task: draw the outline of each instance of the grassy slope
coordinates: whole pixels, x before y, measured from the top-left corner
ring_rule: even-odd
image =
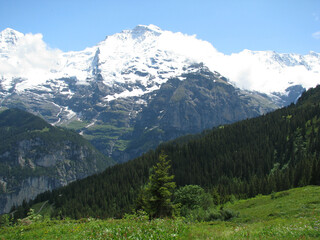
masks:
[[[63,125],[62,126],[68,129],[71,129],[77,132],[83,131],[83,137],[88,140],[94,145],[101,151],[105,154],[108,153],[102,151],[103,149],[110,148],[110,144],[117,149],[124,151],[129,143],[129,141],[121,139],[121,136],[129,134],[133,131],[133,128],[125,127],[118,127],[115,122],[114,124],[110,123],[103,123],[99,121],[95,124],[93,126],[87,127],[90,123],[89,122],[76,120]]]
[[[0,239],[131,239],[239,239],[320,239],[320,186],[309,186],[308,187],[298,188],[266,196],[258,196],[254,198],[246,200],[242,200],[226,204],[224,208],[232,209],[239,212],[239,217],[227,222],[218,221],[206,223],[185,223],[180,220],[156,220],[150,222],[144,218],[130,218],[119,220],[108,219],[104,220],[83,219],[78,221],[72,220],[65,220],[61,221],[51,220],[40,221],[34,222],[29,225],[20,224],[12,227],[2,227],[0,230]],[[46,215],[48,212],[48,208],[44,207],[42,210]],[[40,203],[39,206],[35,206],[36,210],[41,208]]]
[[[225,207],[239,212],[239,217],[227,222],[217,222],[197,224],[192,225],[189,232],[185,237],[187,239],[261,239],[320,239],[320,186],[309,186],[308,187],[298,188],[266,196],[260,196],[250,199],[237,201],[233,204],[229,203],[225,205]]]

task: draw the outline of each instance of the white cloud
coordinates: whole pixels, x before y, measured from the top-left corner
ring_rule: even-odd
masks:
[[[168,31],[164,31],[162,35],[159,37],[158,44],[159,49],[165,49],[170,52],[180,55],[185,56],[193,60],[198,61],[203,61],[210,56],[218,54],[217,50],[212,46],[209,42],[197,39],[195,35],[191,36],[183,34],[179,32],[177,33],[173,33]]]
[[[33,85],[39,84],[42,81],[47,80],[49,76],[51,71],[59,67],[59,57],[62,51],[54,49],[50,49],[42,39],[43,38],[41,34],[26,34],[17,41],[16,45],[9,49],[7,53],[3,53],[10,55],[10,59],[2,58],[0,60],[0,74],[7,77],[12,78],[17,76],[30,79],[29,83]]]
[[[216,55],[216,57],[208,58],[204,63],[211,69],[219,72],[224,76],[230,79],[230,81],[240,88],[268,93],[275,92],[284,92],[287,87],[291,85],[300,84],[307,88],[315,86],[319,81],[319,75],[317,65],[313,70],[309,71],[304,65],[299,65],[291,66],[291,63],[295,62],[295,60],[302,61],[300,57],[305,58],[305,56],[295,55],[286,56],[285,54],[277,54],[271,51],[253,51],[245,50],[241,52],[229,55]],[[313,58],[308,60],[311,65],[319,60],[317,57],[306,56],[306,58]],[[280,59],[276,60],[278,56]]]
[[[166,62],[160,67],[167,67],[171,72],[171,66],[176,69],[192,62],[202,62],[212,70],[220,73],[241,88],[269,93],[275,91],[283,92],[290,84],[301,84],[305,87],[311,87],[319,83],[319,57],[315,55],[302,56],[293,54],[289,56],[268,51],[253,51],[245,50],[239,53],[228,55],[218,52],[209,42],[200,40],[193,36],[165,31],[159,37],[159,39],[153,38],[140,46],[140,42],[130,44],[126,41],[112,36],[102,45],[98,45],[101,51],[100,60],[108,63],[102,66],[104,75],[114,77],[114,69],[126,67],[122,64],[128,63],[137,56],[144,57],[150,61],[150,56],[146,50],[152,46],[150,51],[154,51],[154,55],[162,54],[163,59],[174,57],[173,61]],[[19,86],[23,89],[29,86],[33,86],[66,73],[70,76],[76,76],[84,83],[87,77],[89,64],[95,53],[95,49],[88,49],[80,53],[76,52],[63,53],[59,50],[50,49],[42,39],[42,34],[27,34],[20,39],[15,47],[6,54],[11,56],[7,58],[0,52],[4,57],[0,57],[0,75],[4,76],[1,84],[9,88],[13,76],[17,76],[29,79],[29,81],[22,82]],[[320,40],[320,32],[315,32],[312,36]],[[303,58],[309,64],[312,70],[305,67]],[[59,72],[55,75],[51,71],[55,70]],[[165,51],[158,52],[157,48]]]
[[[313,38],[318,39],[320,39],[320,31],[319,31],[317,32],[316,32],[312,34]]]

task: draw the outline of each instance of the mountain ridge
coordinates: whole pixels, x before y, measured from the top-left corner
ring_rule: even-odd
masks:
[[[265,71],[269,76],[279,78],[276,74],[277,71],[281,77],[288,80],[282,80],[281,89],[268,89],[268,93],[277,92],[282,92],[289,86],[300,84],[305,88],[314,87],[320,82],[312,83],[315,79],[313,75],[319,71],[319,53],[312,52],[307,55],[277,53],[273,51],[257,51],[243,50],[242,52],[229,55],[225,55],[219,52],[208,42],[200,40],[195,37],[163,30],[153,25],[139,25],[132,30],[126,30],[107,37],[95,46],[87,48],[81,51],[61,52],[52,55],[54,64],[51,68],[47,69],[48,75],[46,80],[50,78],[57,79],[64,77],[76,77],[79,84],[84,84],[92,78],[92,68],[99,67],[105,84],[111,84],[114,82],[123,82],[127,81],[130,68],[138,67],[137,71],[142,72],[144,70],[156,78],[158,84],[163,83],[163,78],[167,79],[174,76],[181,75],[183,72],[182,68],[191,64],[202,62],[209,67],[210,71],[217,71],[228,78],[240,88],[256,91],[263,91],[263,88],[245,86],[239,82],[239,76],[236,76],[242,67],[249,68],[251,64]],[[293,71],[299,72],[301,70],[306,69],[312,79],[306,83],[300,82],[295,82],[287,72],[288,67]],[[25,35],[11,29],[5,29],[1,34],[14,32],[20,36],[16,39],[27,38],[32,42],[32,36],[39,39],[39,34],[34,35],[30,34]],[[161,72],[166,71],[165,75],[158,72],[152,67],[157,59],[161,65]],[[147,82],[148,78],[143,78],[144,86],[148,86]],[[235,70],[227,69],[228,65],[238,69]],[[239,64],[245,60],[249,63],[247,64]],[[102,66],[108,61],[108,68]],[[43,46],[43,49],[48,52],[48,47]],[[263,69],[263,65],[266,65],[269,70]],[[154,86],[148,90],[159,89]],[[252,75],[257,73],[254,71],[250,70]],[[261,87],[267,83],[260,83]],[[173,66],[174,72],[169,69]],[[138,76],[132,75],[131,79]],[[256,78],[255,82],[261,81]],[[135,65],[138,59],[139,64]],[[46,44],[41,40],[41,44]],[[226,68],[221,67],[226,64]],[[6,51],[2,50],[2,54]]]
[[[163,30],[153,25],[148,26],[140,25],[132,30],[125,30],[108,37],[96,45],[77,52],[63,52],[49,48],[42,40],[42,34],[26,34],[16,43],[14,48],[0,51],[0,106],[9,107],[17,107],[42,117],[52,124],[74,129],[88,139],[105,155],[114,157],[121,162],[134,157],[126,151],[138,142],[134,134],[145,141],[140,143],[137,154],[144,150],[148,150],[146,146],[155,146],[161,142],[170,140],[171,131],[169,127],[173,123],[183,122],[182,117],[170,115],[176,119],[167,120],[167,126],[160,123],[162,118],[159,112],[153,116],[153,126],[146,120],[143,127],[138,121],[152,116],[144,116],[152,113],[151,103],[160,99],[157,94],[166,92],[163,90],[173,81],[177,82],[171,86],[179,88],[174,91],[176,100],[186,93],[190,96],[183,99],[189,103],[171,101],[171,108],[176,110],[180,107],[181,116],[188,117],[191,122],[193,113],[198,122],[209,122],[207,116],[202,113],[201,101],[212,101],[217,89],[206,90],[200,85],[220,79],[227,84],[220,86],[221,105],[208,104],[207,107],[228,111],[229,116],[212,108],[207,111],[216,113],[209,124],[195,124],[195,128],[188,131],[174,128],[176,133],[186,134],[193,133],[222,124],[236,121],[268,112],[280,107],[285,106],[296,100],[305,89],[304,86],[290,78],[291,83],[286,83],[287,78],[274,84],[278,79],[274,72],[280,71],[282,76],[292,69],[285,65],[280,69],[281,53],[275,61],[272,54],[261,52],[254,54],[248,50],[245,55],[245,61],[237,55],[226,56],[219,52],[209,43],[187,35]],[[250,91],[237,86],[236,78],[230,78],[218,69],[230,75],[243,71],[243,81],[251,84],[252,79],[245,79],[253,75],[258,83],[261,78],[269,77],[268,82],[256,85],[265,89],[269,86],[281,86],[282,90],[277,93]],[[307,61],[305,65],[299,65],[304,58],[296,60],[293,73],[299,73],[309,66],[310,70],[304,79],[308,79],[307,86],[314,81],[313,77],[318,66],[315,61],[319,56],[314,53],[312,58]],[[160,132],[164,131],[158,139],[154,133],[147,133],[146,129],[156,129],[157,125]],[[238,63],[249,62],[258,68],[247,72],[248,67]],[[192,74],[198,75],[193,78],[197,86],[190,81],[183,83]],[[228,95],[236,96],[232,101],[225,101]],[[267,67],[271,67],[271,73],[264,74]],[[208,77],[201,76],[203,67]],[[263,65],[271,59],[274,64]],[[238,117],[230,112],[241,112]],[[256,75],[261,69],[262,75]],[[194,85],[194,92],[189,86]],[[139,128],[141,133],[135,134]],[[185,126],[180,123],[175,126]],[[290,55],[292,59],[297,55]],[[168,90],[166,94],[173,94]],[[236,103],[241,102],[241,106]]]
[[[108,159],[95,149],[91,144],[76,133],[72,131],[55,127],[49,124],[42,119],[27,112],[17,109],[8,109],[0,112],[0,199],[0,213],[8,212],[12,206],[21,204],[23,200],[29,200],[33,198],[38,194],[67,184],[78,179],[86,177],[95,173],[103,171],[106,167],[115,164],[112,160]]]

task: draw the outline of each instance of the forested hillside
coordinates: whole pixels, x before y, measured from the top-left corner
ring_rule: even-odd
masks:
[[[226,202],[232,195],[242,198],[250,197],[259,194],[267,194],[272,192],[310,184],[320,184],[320,163],[319,159],[320,149],[320,86],[304,93],[297,103],[263,116],[229,125],[221,126],[196,136],[191,136],[166,143],[134,160],[114,166],[101,173],[73,183],[63,188],[37,196],[36,202],[47,200],[54,204],[55,208],[54,216],[78,218],[86,216],[101,217],[119,217],[133,209],[136,198],[141,188],[146,182],[151,168],[162,151],[167,154],[172,163],[172,169],[177,185],[195,184],[200,185],[213,195],[216,203]]]
[[[100,153],[86,140],[75,132],[61,128],[52,126],[40,117],[18,109],[8,109],[0,113],[0,213],[9,212],[13,205],[21,204],[25,200],[32,199],[42,192],[66,185],[71,182],[104,170],[115,162]]]

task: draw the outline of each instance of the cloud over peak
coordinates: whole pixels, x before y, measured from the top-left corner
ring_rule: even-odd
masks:
[[[22,34],[14,41],[8,45],[8,49],[2,49],[1,53],[2,57],[0,59],[0,71],[1,75],[12,79],[13,78],[18,77],[27,78],[35,83],[37,83],[48,77],[48,73],[50,73],[52,69],[57,67],[59,64],[59,57],[62,51],[55,49],[50,49],[47,45],[43,40],[42,34],[33,34],[29,33],[24,35]],[[8,41],[8,38],[5,39]]]

